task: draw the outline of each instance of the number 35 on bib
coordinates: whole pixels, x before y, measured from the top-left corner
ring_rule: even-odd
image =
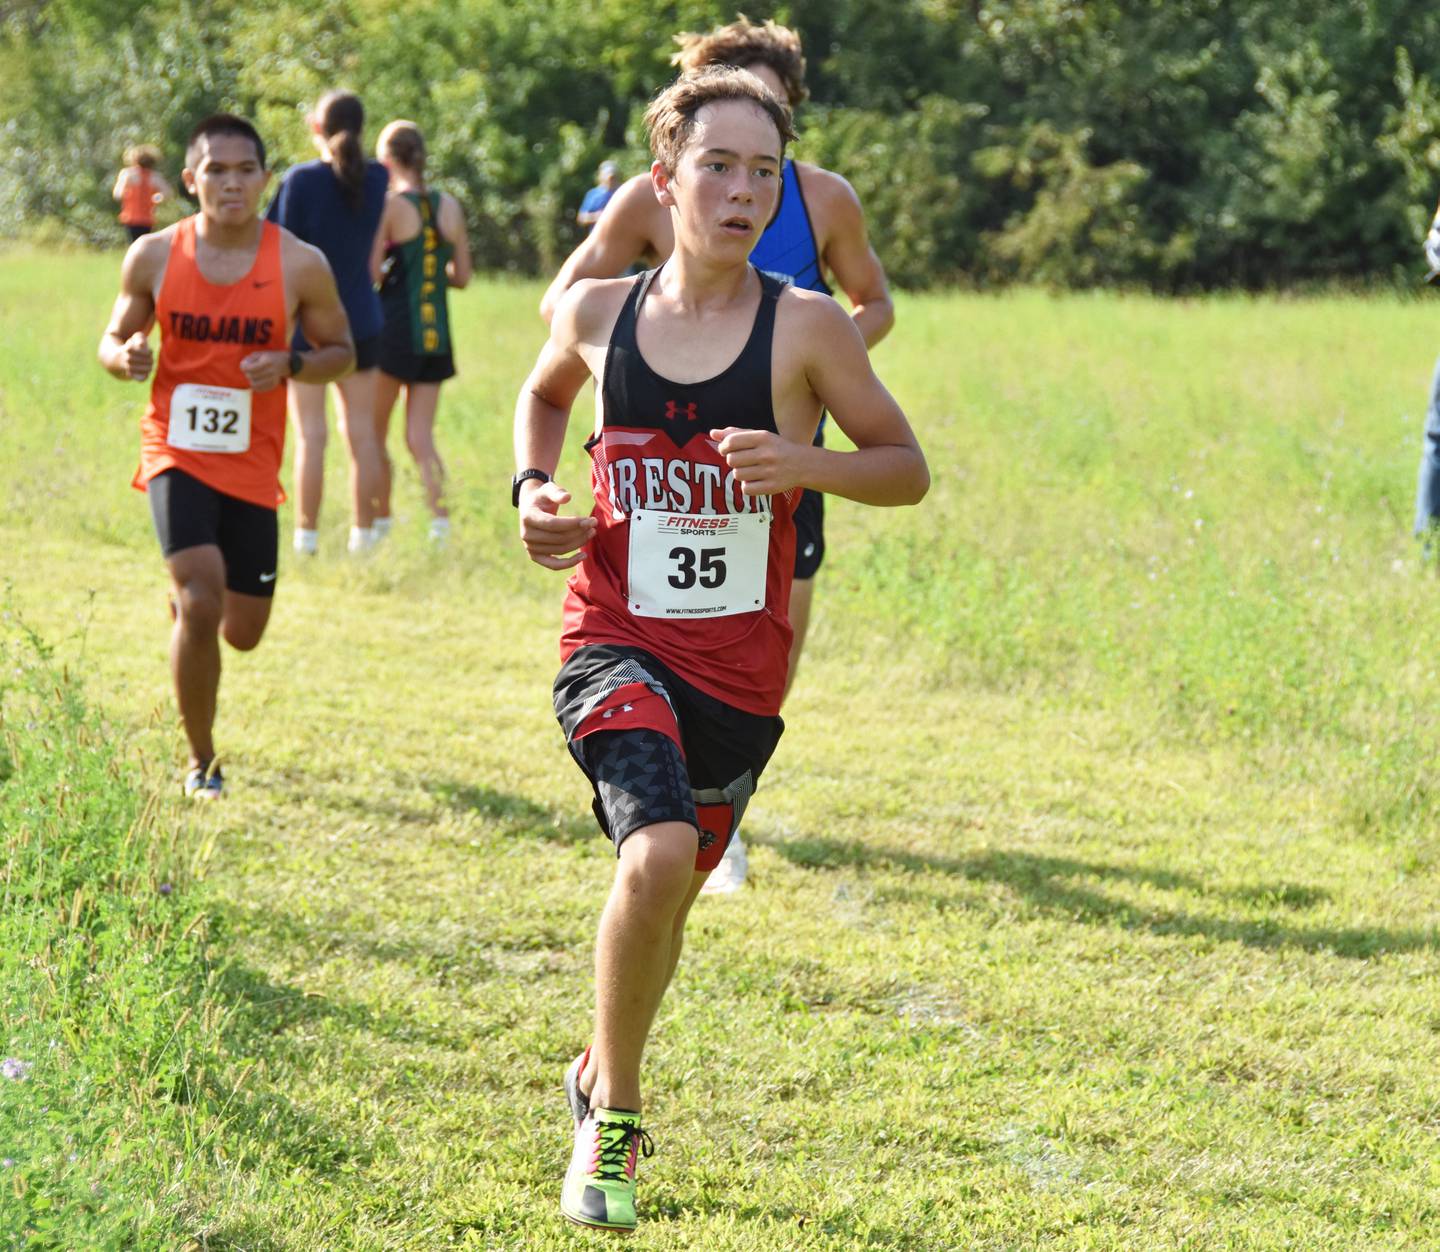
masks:
[[[760,611],[765,606],[771,515],[767,513],[723,515],[685,514],[662,511],[636,511],[629,518],[628,606],[634,616],[674,618],[719,617]]]
[[[174,387],[171,399],[167,441],[170,446],[191,451],[238,454],[249,450],[251,435],[251,390],[183,383]]]

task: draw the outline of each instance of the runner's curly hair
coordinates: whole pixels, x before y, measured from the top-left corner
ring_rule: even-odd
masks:
[[[805,84],[806,65],[798,33],[769,19],[762,24],[753,23],[742,14],[732,23],[706,33],[686,32],[674,37],[680,49],[671,59],[685,74],[709,65],[730,65],[744,68],[759,64],[768,67],[778,75],[786,91],[789,106],[793,110],[810,95]]]
[[[657,96],[646,110],[644,122],[654,157],[672,176],[694,133],[698,112],[707,104],[730,100],[747,101],[764,111],[774,124],[780,137],[781,159],[786,144],[795,138],[790,110],[751,73],[735,66],[713,65],[684,74]]]
[[[159,147],[149,144],[139,144],[126,149],[124,155],[124,164],[128,166],[135,165],[148,170],[158,170],[162,157]]]

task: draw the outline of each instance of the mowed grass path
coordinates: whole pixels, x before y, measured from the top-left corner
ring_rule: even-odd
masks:
[[[906,298],[877,362],[925,441],[936,486],[921,508],[883,513],[833,501],[817,619],[781,746],[747,820],[753,883],[741,896],[697,903],[684,960],[647,1054],[648,1118],[660,1151],[643,1169],[641,1249],[1429,1248],[1440,1220],[1440,1002],[1437,998],[1434,579],[1419,572],[1407,530],[1420,423],[1440,316],[1428,303],[1368,300],[1170,302],[1029,294]],[[333,446],[320,559],[303,565],[284,552],[275,615],[260,651],[227,657],[218,736],[233,794],[211,811],[166,802],[166,821],[214,851],[198,895],[207,903],[234,1098],[201,1147],[167,1143],[175,1186],[144,1201],[168,1216],[179,1246],[234,1249],[570,1248],[600,1241],[561,1223],[556,1205],[569,1142],[559,1074],[587,1037],[590,943],[613,863],[549,711],[562,580],[523,561],[508,500],[510,409],[540,338],[536,285],[488,282],[456,299],[463,377],[445,390],[440,438],[453,476],[457,535],[445,554],[426,551],[419,489],[398,438],[400,529],[372,562],[345,560],[343,458]],[[128,488],[143,390],[113,382],[93,362],[119,259],[8,253],[0,266],[0,552],[11,603],[80,669],[154,789],[172,790],[181,756],[166,672],[163,579],[143,497]],[[581,399],[567,477],[583,496]]]

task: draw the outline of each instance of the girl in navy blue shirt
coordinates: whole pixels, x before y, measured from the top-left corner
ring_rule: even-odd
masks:
[[[381,537],[374,528],[376,502],[380,489],[381,466],[375,428],[375,400],[379,343],[383,321],[380,304],[372,284],[370,260],[384,205],[389,174],[381,163],[366,160],[361,141],[365,114],[360,100],[349,92],[331,91],[321,98],[308,119],[322,157],[289,169],[268,209],[266,216],[321,250],[329,261],[349,319],[356,349],[356,371],[336,383],[340,426],[350,453],[353,518],[349,544],[351,552],[368,550]],[[312,555],[318,548],[318,521],[323,489],[323,463],[327,434],[324,384],[289,383],[290,414],[295,431],[296,523],[294,550]],[[307,346],[297,331],[296,348]]]

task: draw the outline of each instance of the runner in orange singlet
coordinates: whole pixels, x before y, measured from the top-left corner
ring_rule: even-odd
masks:
[[[132,242],[153,230],[156,222],[156,205],[174,195],[173,189],[159,171],[160,151],[152,145],[139,145],[126,150],[125,165],[117,176],[111,196],[121,205],[118,217]]]
[[[199,201],[200,213],[134,243],[125,257],[119,297],[99,347],[100,363],[117,378],[144,382],[156,361],[147,334],[158,323],[161,335],[158,368],[141,429],[141,460],[133,484],[146,492],[172,582],[171,674],[191,755],[184,791],[199,798],[218,798],[224,783],[214,757],[213,730],[221,666],[219,637],[243,652],[256,647],[268,622],[277,570],[277,505],[284,498],[278,481],[286,425],[285,378],[324,383],[347,373],[355,359],[348,323],[324,255],[256,214],[268,176],[263,142],[248,121],[219,113],[198,124],[187,145],[184,185]],[[297,321],[313,348],[303,353],[290,351],[290,334]]]

